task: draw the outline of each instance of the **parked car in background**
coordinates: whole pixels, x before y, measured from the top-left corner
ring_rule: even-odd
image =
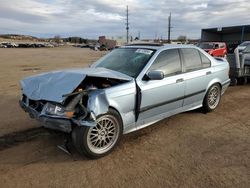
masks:
[[[221,57],[225,57],[227,54],[227,48],[226,43],[222,42],[203,42],[199,44],[198,43],[198,47],[202,48],[205,51],[212,56]]]
[[[240,53],[242,56],[242,65],[245,69],[245,73],[246,73],[248,78],[250,78],[250,44],[246,46],[243,51],[240,52]]]
[[[55,46],[54,45],[49,43],[45,43],[44,46],[50,48],[54,48]]]
[[[18,44],[11,42],[2,42],[2,45],[7,47],[8,48],[17,48],[18,46]]]
[[[7,48],[7,46],[3,44],[0,44],[0,48]]]
[[[244,48],[243,50],[239,51],[239,47],[235,48],[234,53],[235,54],[228,54],[227,59],[229,63],[230,67],[230,74],[229,74],[231,81],[231,85],[243,84],[247,84],[248,80],[249,82],[250,74],[250,44],[245,47]]]
[[[50,72],[28,77],[21,81],[21,95],[20,106],[34,118],[41,122],[44,127],[61,131],[71,134],[74,146],[80,152],[91,158],[96,158],[101,157],[109,153],[117,144],[123,134],[129,133],[140,129],[150,125],[172,115],[202,107],[205,112],[213,111],[219,104],[222,95],[230,84],[230,80],[228,76],[229,68],[228,62],[222,58],[215,59],[199,48],[190,45],[172,45],[144,44],[135,44],[121,47],[113,50],[95,63],[89,68]]]
[[[108,51],[108,49],[105,45],[101,45],[99,48],[100,51]]]
[[[237,47],[240,54],[241,50],[242,52],[246,47],[246,46],[250,45],[250,41],[246,41],[242,43]]]

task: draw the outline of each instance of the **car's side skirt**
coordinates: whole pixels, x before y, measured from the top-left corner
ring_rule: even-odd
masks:
[[[128,129],[122,134],[126,134],[135,131],[139,130],[153,124],[166,118],[183,112],[193,110],[202,107],[202,101],[200,101],[193,104],[182,107],[172,111],[163,113],[153,117],[148,118],[142,121],[137,122],[135,127],[133,127],[132,129]]]

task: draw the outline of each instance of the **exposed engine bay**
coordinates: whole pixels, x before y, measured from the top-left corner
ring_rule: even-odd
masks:
[[[108,88],[127,82],[127,80],[116,79],[112,78],[96,77],[86,76],[84,80],[73,90],[73,92],[67,94],[67,93],[62,96],[65,99],[61,103],[53,101],[41,100],[33,100],[29,98],[24,94],[22,96],[22,101],[21,99],[20,104],[26,112],[27,110],[31,117],[38,119],[44,123],[45,127],[57,129],[58,127],[65,132],[71,132],[72,128],[71,126],[78,125],[93,126],[95,125],[96,114],[88,108],[89,104],[89,98],[96,94],[92,93],[103,93],[103,89]],[[48,123],[49,119],[47,119],[52,117],[57,119],[58,123],[56,124],[53,118],[53,123]],[[60,121],[67,121],[69,125],[63,127],[65,123]],[[104,95],[100,94],[100,98]],[[61,127],[57,125],[61,123]],[[101,107],[106,106],[104,105],[100,105]]]
[[[127,81],[117,79],[107,78],[90,77],[86,77],[82,83],[77,87],[73,93],[63,95],[67,97],[65,101],[63,102],[63,106],[65,106],[66,111],[69,111],[74,112],[71,117],[77,118],[75,119],[81,120],[85,119],[90,114],[87,109],[88,103],[89,93],[93,92],[95,90],[99,89],[103,89],[115,86],[122,83],[124,83]]]

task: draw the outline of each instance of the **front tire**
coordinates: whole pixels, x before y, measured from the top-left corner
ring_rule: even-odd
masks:
[[[84,154],[88,157],[93,159],[102,157],[106,155],[112,151],[118,143],[121,137],[123,129],[122,128],[122,121],[119,114],[115,111],[115,110],[111,109],[107,113],[98,117],[96,121],[97,125],[94,127],[90,127],[84,126],[75,128],[72,133],[72,137],[75,147],[80,153]]]
[[[221,96],[221,86],[219,84],[215,84],[211,86],[208,90],[203,101],[203,108],[204,112],[210,112],[216,109],[220,102]]]

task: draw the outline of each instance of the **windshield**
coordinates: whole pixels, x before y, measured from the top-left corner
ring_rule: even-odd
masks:
[[[141,71],[155,52],[154,50],[145,49],[133,48],[117,48],[119,49],[115,49],[111,52],[96,62],[95,67],[101,67],[120,72],[135,78]]]
[[[248,45],[247,45],[243,52],[246,53],[250,53],[250,44]]]
[[[244,47],[250,44],[250,41],[246,41],[244,42],[238,46],[244,46]]]
[[[212,44],[208,43],[201,43],[197,46],[203,49],[213,49],[213,44],[211,43]]]

